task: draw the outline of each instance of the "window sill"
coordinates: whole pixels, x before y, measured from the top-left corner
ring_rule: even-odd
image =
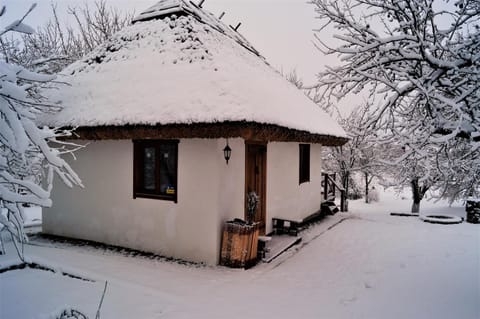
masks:
[[[145,198],[161,200],[172,201],[177,204],[177,200],[176,196],[163,195],[157,194],[141,193],[137,192],[136,194],[135,192],[133,198]]]

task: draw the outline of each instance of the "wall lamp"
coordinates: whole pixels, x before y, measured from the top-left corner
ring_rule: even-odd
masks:
[[[231,156],[231,151],[232,151],[228,143],[228,139],[227,138],[227,143],[224,149],[223,148],[224,157],[226,161],[226,162],[228,166],[228,162]]]

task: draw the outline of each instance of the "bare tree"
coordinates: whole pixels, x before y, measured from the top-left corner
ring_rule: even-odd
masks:
[[[406,187],[410,187],[412,192],[412,204],[411,213],[419,213],[420,209],[420,204],[429,190],[433,194],[441,188],[441,182],[442,177],[435,162],[437,149],[424,148],[421,155],[416,155],[415,151],[409,150],[409,146],[392,145],[384,154],[386,155],[384,164],[389,171],[390,180],[384,180],[383,183],[386,186],[392,186],[397,188]],[[427,153],[431,155],[426,156]]]
[[[451,199],[477,194],[479,190],[480,140],[480,2],[476,0],[463,0],[457,1],[436,0],[313,0],[319,19],[323,22],[317,37],[319,48],[326,54],[339,55],[342,63],[336,67],[329,67],[319,75],[320,80],[316,88],[325,102],[331,103],[350,94],[368,94],[370,104],[376,106],[369,109],[369,126],[384,132],[383,143],[392,145],[407,146],[401,156],[406,167],[422,167],[418,180],[434,182],[442,187],[440,194]],[[321,31],[334,27],[336,46],[325,43],[326,36]],[[416,183],[415,177],[409,182]],[[413,161],[411,166],[405,161]]]
[[[339,118],[339,123],[347,133],[350,139],[344,146],[330,148],[324,152],[323,158],[327,169],[333,171],[338,172],[343,185],[354,185],[354,175],[360,173],[365,177],[365,199],[368,203],[368,192],[373,178],[381,178],[384,173],[385,161],[387,158],[387,154],[382,146],[377,143],[377,133],[373,127],[368,126],[369,121],[368,104],[356,107],[347,117]]]
[[[132,14],[123,14],[114,8],[107,6],[105,0],[100,0],[95,2],[92,9],[86,2],[82,7],[70,7],[67,12],[75,22],[74,26],[62,24],[59,18],[59,13],[56,5],[51,3],[52,17],[46,24],[38,28],[35,33],[25,34],[21,38],[15,37],[5,38],[1,44],[3,56],[8,58],[10,62],[41,72],[56,73],[60,71],[66,66],[82,57],[94,48],[108,39],[115,33],[131,22]]]
[[[367,102],[364,105],[356,107],[348,116],[342,116],[336,106],[324,106],[323,109],[339,119],[339,123],[347,133],[350,139],[346,144],[340,147],[336,147],[325,149],[322,156],[325,164],[326,170],[339,173],[342,185],[347,189],[342,195],[342,203],[348,200],[349,191],[353,188],[357,188],[354,177],[355,173],[361,172],[365,178],[365,201],[368,203],[369,188],[374,178],[382,178],[384,165],[383,161],[387,156],[382,147],[379,146],[375,138],[376,136],[375,128],[369,125],[368,111],[369,109]],[[303,81],[294,69],[284,77],[293,84],[315,103],[322,107],[322,100],[318,98],[318,92],[317,88],[304,85]],[[348,203],[344,206],[348,207]]]

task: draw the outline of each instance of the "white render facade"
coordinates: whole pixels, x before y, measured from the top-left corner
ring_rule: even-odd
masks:
[[[226,140],[222,138],[214,139],[188,138],[178,140],[178,202],[147,198],[133,198],[133,140],[111,140],[89,141],[87,147],[79,151],[75,161],[71,160],[71,165],[81,178],[85,187],[72,189],[57,181],[52,194],[53,206],[43,211],[43,232],[51,234],[89,240],[146,251],[190,261],[217,264],[219,259],[223,222],[236,218],[245,219],[245,180],[246,146],[244,138],[229,139],[232,155],[227,166],[223,154]],[[273,217],[292,219],[302,219],[319,210],[321,199],[321,144],[311,144],[310,155],[310,181],[299,185],[299,142],[268,142],[266,146],[266,233],[272,230],[271,221]]]

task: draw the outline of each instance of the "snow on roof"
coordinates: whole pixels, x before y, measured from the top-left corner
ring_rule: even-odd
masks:
[[[139,15],[133,18],[132,22],[144,21],[161,18],[173,14],[187,14],[191,15],[200,21],[209,25],[221,33],[233,39],[238,43],[257,55],[261,55],[259,53],[242,35],[223,23],[217,18],[210,13],[204,10],[191,1],[177,0],[162,0],[146,10]]]
[[[242,121],[276,125],[311,133],[342,138],[346,137],[344,130],[326,113],[266,63],[263,58],[247,48],[250,44],[240,45],[239,39],[219,30],[219,24],[224,30],[229,28],[198,7],[193,9],[210,18],[215,24],[205,18],[200,19],[193,14],[163,16],[159,19],[137,22],[121,30],[108,41],[95,49],[84,58],[65,69],[58,78],[71,84],[60,89],[48,91],[46,95],[50,100],[63,105],[63,110],[58,113],[40,118],[40,124],[55,126],[89,127],[106,126],[185,124]],[[175,3],[179,1],[169,0],[158,4]]]

